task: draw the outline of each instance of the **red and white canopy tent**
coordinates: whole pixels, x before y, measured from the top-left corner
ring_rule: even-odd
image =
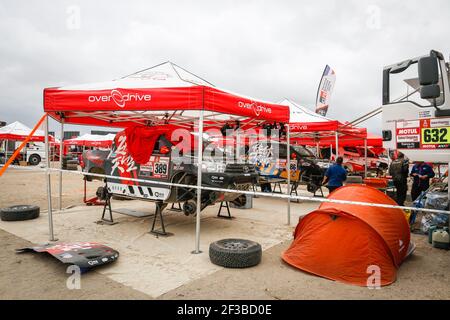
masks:
[[[61,123],[61,132],[64,123],[101,126],[124,127],[139,125],[159,125],[170,124],[181,126],[192,127],[192,123],[198,123],[198,134],[202,137],[204,124],[217,127],[221,123],[229,121],[240,121],[248,125],[258,125],[266,121],[289,123],[289,108],[283,105],[267,102],[236,94],[216,87],[207,81],[171,62],[166,62],[150,68],[140,71],[116,80],[72,86],[44,89],[44,111],[55,120]],[[200,253],[200,192],[197,192],[197,211],[195,252]],[[50,175],[47,180],[50,236],[54,240],[51,207]],[[198,175],[197,188],[201,188],[202,141],[198,138]],[[60,174],[60,201],[62,179]],[[48,123],[46,127],[48,133]]]
[[[348,136],[344,135],[339,138],[339,146],[348,147],[360,147],[364,145],[364,141],[366,138],[368,147],[378,148],[378,149],[382,148],[382,137],[368,132],[364,138],[364,134],[358,138],[354,136]],[[301,143],[303,145],[314,146],[318,143],[322,147],[327,147],[331,146],[334,148],[336,147],[336,143],[334,135],[328,136],[321,137],[319,141],[315,141],[315,138],[302,138]]]
[[[288,99],[285,99],[279,103],[290,107],[290,119],[289,126],[292,137],[290,139],[294,144],[309,145],[314,145],[318,148],[322,145],[334,145],[338,156],[339,144],[347,145],[356,143],[367,148],[367,144],[368,136],[366,128],[355,127],[347,123],[343,123],[318,114]]]
[[[77,146],[96,147],[107,148],[111,147],[115,136],[115,134],[111,134],[111,133],[106,135],[84,134],[81,136],[75,138],[69,139],[64,140],[64,145],[67,146],[73,145]]]
[[[32,130],[30,128],[18,121],[15,122],[0,128],[0,140],[7,140],[22,141],[26,139],[30,134]],[[30,138],[29,141],[42,142],[45,140],[45,134],[43,130],[38,129],[34,133]],[[50,138],[51,140],[55,140],[51,135]]]
[[[15,122],[0,128],[0,141],[4,141],[5,159],[5,164],[8,157],[8,141],[23,141],[28,138],[28,142],[44,142],[45,138],[45,134],[43,130],[38,129],[30,136],[32,129],[31,129],[19,121],[15,121]],[[49,140],[52,145],[58,142],[54,137],[50,135]],[[10,156],[13,153],[9,153]]]

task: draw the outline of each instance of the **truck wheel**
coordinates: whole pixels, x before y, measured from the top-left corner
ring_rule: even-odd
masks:
[[[28,205],[18,205],[4,208],[0,210],[1,221],[18,221],[29,220],[34,219],[38,217],[40,213],[40,209],[38,206]]]
[[[32,154],[29,158],[28,162],[29,162],[30,165],[37,165],[41,162],[41,158],[40,156],[36,154]]]
[[[312,183],[308,183],[307,186],[307,191],[311,193],[314,193],[319,189],[319,185],[318,187],[317,185]]]
[[[260,263],[262,255],[262,250],[261,245],[253,241],[242,239],[223,239],[218,241],[211,243],[209,249],[209,255],[211,262],[217,265],[230,268],[244,268],[254,266]]]

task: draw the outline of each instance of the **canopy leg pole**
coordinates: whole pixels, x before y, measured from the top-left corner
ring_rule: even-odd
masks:
[[[290,199],[291,193],[291,172],[290,159],[291,155],[290,148],[290,129],[289,124],[286,125],[287,129],[286,131],[287,133],[287,160],[286,164],[287,168],[287,191],[288,195],[287,210],[287,225],[291,225],[291,203]]]
[[[61,121],[61,128],[60,145],[59,156],[60,164],[60,168],[62,171],[63,167],[63,152],[64,144],[63,146],[64,128],[64,118],[62,118]],[[62,210],[62,188],[63,172],[61,171],[59,173],[59,210]]]
[[[368,169],[367,160],[367,138],[364,138],[364,158],[365,164],[364,171],[365,169],[364,173],[364,177],[367,178]]]
[[[203,108],[200,112],[199,126],[198,145],[198,161],[197,166],[198,164],[197,177],[197,192],[196,215],[196,225],[195,246],[195,250],[191,253],[196,254],[201,253],[200,248],[200,230],[201,222],[200,224],[201,214],[201,202],[202,170],[202,164],[203,142],[203,130],[204,112]]]
[[[45,131],[45,144],[46,166],[46,180],[47,190],[48,212],[49,234],[49,241],[56,241],[55,236],[54,238],[53,222],[52,207],[51,190],[51,186],[50,165],[49,142],[49,138],[48,131],[49,127],[48,114],[45,118],[45,125],[44,123]]]
[[[338,133],[336,130],[335,135],[335,142],[336,156],[336,160],[339,155],[339,148],[338,137]]]

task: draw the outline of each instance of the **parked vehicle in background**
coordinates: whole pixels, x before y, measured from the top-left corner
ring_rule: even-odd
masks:
[[[343,165],[349,173],[363,174],[365,170],[365,156],[364,147],[349,147],[339,147],[338,155],[343,157]],[[367,147],[367,168],[369,172],[373,172],[377,174],[377,175],[383,173],[387,170],[388,166],[388,161],[387,156],[385,156],[383,152],[380,152],[379,148],[375,148]],[[330,147],[326,148],[321,148],[321,157],[325,159],[329,159],[334,162],[336,158],[336,150],[334,147],[330,156]]]
[[[20,160],[26,161],[30,165],[34,165],[32,166],[38,165],[42,162],[46,160],[45,148],[45,144],[42,142],[28,142],[22,151],[21,150]],[[17,141],[11,144],[13,145],[8,148],[14,147],[14,149],[10,149],[6,150],[7,158],[11,157],[15,150],[19,147],[22,142],[21,141]],[[51,154],[56,152],[52,152],[52,149],[50,149]],[[54,146],[53,149],[54,151]]]
[[[105,169],[105,162],[111,150],[94,149],[96,150],[85,150],[82,154],[82,160],[79,164],[84,172],[98,174],[106,174]],[[105,179],[101,177],[90,176],[86,176],[86,181],[99,180]]]
[[[287,144],[277,141],[263,140],[255,143],[249,146],[248,155],[248,159],[249,163],[254,164],[260,176],[260,183],[268,182],[272,179],[283,179],[287,180],[288,176],[287,169]],[[328,166],[326,162],[319,162],[312,152],[302,146],[291,145],[289,152],[289,159],[291,175],[291,183],[306,184],[308,191],[314,193],[320,185],[324,174]]]

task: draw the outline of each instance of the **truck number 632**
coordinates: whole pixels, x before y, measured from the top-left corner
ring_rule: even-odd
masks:
[[[426,143],[447,143],[449,142],[447,137],[448,133],[448,128],[428,128],[423,130],[423,142]]]

